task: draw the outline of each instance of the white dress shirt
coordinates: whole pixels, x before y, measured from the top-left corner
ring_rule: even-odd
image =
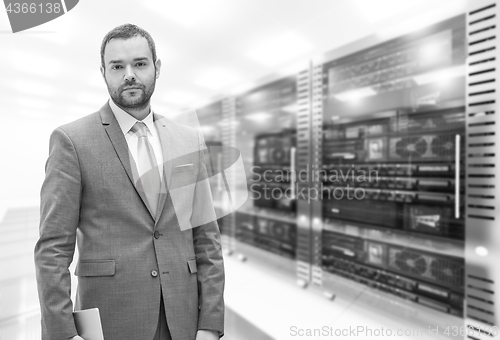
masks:
[[[137,150],[138,138],[137,134],[133,133],[131,129],[138,120],[125,111],[120,108],[110,98],[109,104],[114,115],[115,116],[127,142],[131,154],[136,164],[138,157]],[[146,118],[141,121],[147,126],[149,143],[152,145],[155,156],[157,162],[160,175],[160,179],[163,179],[163,157],[160,139],[153,118],[153,112],[152,109]],[[137,169],[140,177],[146,172],[142,169]]]

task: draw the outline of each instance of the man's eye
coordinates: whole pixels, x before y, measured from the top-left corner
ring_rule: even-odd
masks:
[[[116,70],[122,68],[122,66],[120,65],[115,65],[111,67],[112,70]]]
[[[141,66],[146,66],[146,63],[144,62],[140,62],[136,63],[136,66],[143,67]]]

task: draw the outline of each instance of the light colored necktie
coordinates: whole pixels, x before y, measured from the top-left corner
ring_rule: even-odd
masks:
[[[137,164],[141,182],[151,211],[155,218],[157,210],[161,181],[156,159],[153,148],[148,138],[147,133],[148,130],[146,125],[142,122],[136,122],[131,129],[133,133],[137,134],[138,138],[137,151]]]

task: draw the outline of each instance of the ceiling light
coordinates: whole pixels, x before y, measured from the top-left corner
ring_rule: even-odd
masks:
[[[244,118],[250,120],[254,122],[260,123],[264,122],[270,118],[271,118],[271,114],[270,114],[266,112],[259,112],[250,114],[244,116]]]
[[[231,126],[235,127],[239,125],[241,123],[238,121],[233,121],[229,122],[226,120],[222,120],[217,123],[216,124],[222,127]]]
[[[291,32],[278,36],[266,40],[258,46],[251,50],[249,56],[253,59],[267,66],[271,67],[293,59],[312,49],[312,45],[300,36],[293,32]]]
[[[362,98],[374,95],[377,93],[370,87],[364,87],[366,88],[362,88],[348,91],[340,93],[333,95],[335,98],[341,101],[356,101]]]
[[[451,64],[452,58],[452,30],[445,30],[422,39],[417,43],[422,46],[420,46],[418,52],[418,59],[420,67],[428,67],[433,65],[442,64]]]
[[[452,67],[442,70],[427,73],[415,76],[413,78],[418,85],[422,85],[432,83],[441,82],[445,82],[451,79],[457,78],[461,76],[465,76],[465,70],[463,64],[458,66]]]
[[[483,257],[488,255],[488,249],[482,246],[479,246],[475,248],[475,250],[476,254]]]
[[[209,134],[215,131],[215,127],[214,126],[204,125],[205,126],[201,126],[201,129],[203,133]]]
[[[443,45],[438,42],[433,42],[435,43],[428,44],[419,49],[419,57],[423,62],[439,59],[442,57],[443,52],[449,52],[445,50],[443,50]]]
[[[290,104],[281,108],[281,112],[282,111],[295,114],[298,110],[298,106],[297,103],[293,103],[291,104]]]

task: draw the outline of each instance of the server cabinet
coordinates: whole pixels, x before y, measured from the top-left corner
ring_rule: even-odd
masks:
[[[293,269],[297,249],[296,200],[294,196],[294,176],[296,141],[296,86],[294,76],[273,82],[247,92],[234,98],[235,112],[233,127],[236,133],[235,146],[241,152],[247,178],[247,186],[235,190],[248,190],[250,199],[234,214],[235,226],[236,251],[243,257],[261,258],[288,270]]]
[[[421,325],[458,326],[464,316],[465,286],[465,208],[465,151],[466,139],[465,66],[466,53],[465,16],[459,16],[408,35],[362,48],[355,52],[313,67],[313,99],[312,125],[313,133],[321,133],[321,137],[313,141],[313,147],[319,149],[313,185],[323,194],[312,206],[313,253],[313,268],[321,269],[321,278],[314,281],[327,292],[357,295],[368,288],[378,309],[391,306],[392,313],[410,312],[412,318],[422,320]]]

